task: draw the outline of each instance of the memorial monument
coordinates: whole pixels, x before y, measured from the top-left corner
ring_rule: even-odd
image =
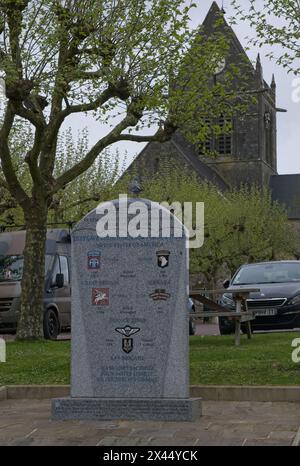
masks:
[[[91,212],[76,224],[72,232],[72,334],[71,397],[52,400],[52,415],[54,419],[96,419],[100,420],[123,419],[162,420],[195,420],[201,413],[201,399],[189,399],[189,320],[187,304],[188,298],[188,259],[187,236],[184,226],[164,207],[145,199],[129,199],[125,197],[100,206]]]

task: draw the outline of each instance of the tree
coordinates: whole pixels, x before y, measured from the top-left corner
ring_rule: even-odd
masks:
[[[273,202],[269,190],[262,190],[255,187],[242,189],[221,194],[216,187],[202,182],[194,175],[188,172],[182,169],[175,169],[167,178],[159,177],[148,181],[145,185],[143,196],[160,202],[166,201],[170,204],[175,201],[184,202],[205,202],[204,243],[201,248],[190,250],[190,273],[198,273],[204,276],[206,287],[211,288],[215,287],[216,282],[224,273],[233,273],[241,265],[245,263],[270,260],[293,258],[296,250],[296,233],[288,222],[287,214],[279,204]]]
[[[30,192],[31,184],[31,179],[27,164],[24,161],[24,151],[29,150],[32,139],[32,132],[29,124],[18,121],[12,129],[10,137],[11,163],[15,172],[21,182],[23,187],[26,192]],[[0,193],[1,197],[0,208],[0,225],[13,225],[15,224],[20,225],[24,224],[24,216],[22,210],[13,196],[10,190],[7,182],[2,174],[0,174]]]
[[[256,32],[257,37],[250,39],[253,46],[261,46],[265,44],[275,47],[275,51],[268,53],[268,57],[276,59],[277,63],[288,69],[288,71],[298,74],[300,73],[300,0],[248,0],[248,8],[243,8],[238,0],[231,0],[235,10],[235,17],[232,23],[236,23],[236,18],[247,21]],[[276,46],[279,46],[277,50]]]
[[[88,211],[92,209],[100,200],[109,196],[126,160],[125,156],[121,166],[119,150],[113,152],[108,148],[102,152],[93,166],[61,190],[54,196],[48,212],[48,225],[54,225],[61,226],[70,222],[76,222]],[[59,136],[57,146],[57,153],[54,171],[55,177],[59,176],[87,153],[89,145],[88,141],[89,137],[87,128],[78,132],[76,141],[70,127]],[[23,123],[14,128],[11,138],[11,158],[20,182],[28,194],[32,188],[32,181],[28,167],[24,159],[24,149],[32,140],[32,134],[29,127]],[[14,228],[23,226],[25,222],[22,209],[11,195],[3,178],[0,188],[0,226]]]
[[[180,107],[180,90],[184,84],[192,96],[199,83],[195,68],[192,73],[181,73],[181,60],[195,34],[189,32],[188,26],[190,6],[183,0],[100,0],[96,2],[85,0],[2,0],[0,4],[0,65],[5,83],[7,100],[0,131],[0,148],[1,166],[9,192],[22,208],[27,232],[25,250],[20,314],[17,333],[18,339],[34,339],[42,336],[44,261],[46,229],[48,211],[58,193],[89,169],[106,148],[121,140],[142,142],[154,140],[166,141],[180,123],[175,111]],[[55,171],[59,134],[69,116],[91,111],[98,121],[102,136],[82,157],[57,175]],[[207,72],[201,92],[206,102],[212,96],[210,109],[215,102],[220,113],[225,106],[226,94],[219,85],[216,93],[207,77],[215,66],[215,52],[223,42],[210,38],[194,60],[201,77]],[[23,153],[31,180],[29,192],[22,184],[12,161],[12,131],[21,120],[28,122],[33,134],[33,144]],[[149,126],[155,127],[155,134],[147,137],[134,131]],[[193,118],[203,119],[201,112],[194,112]],[[202,103],[199,97],[197,106]]]
[[[49,211],[48,220],[50,223],[77,222],[89,211],[93,209],[101,200],[110,198],[114,185],[123,169],[123,165],[126,160],[126,153],[121,165],[120,155],[118,150],[113,151],[109,148],[105,148],[101,153],[97,159],[89,169],[76,178],[62,190],[58,191],[54,197]],[[55,177],[59,177],[67,168],[72,167],[74,163],[79,162],[88,151],[89,143],[89,137],[87,128],[80,132],[75,143],[70,127],[59,139],[54,173]]]

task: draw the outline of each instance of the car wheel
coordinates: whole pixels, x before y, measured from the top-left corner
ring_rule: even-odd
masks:
[[[60,327],[59,320],[56,313],[53,309],[49,309],[45,312],[43,326],[44,334],[44,338],[47,339],[52,340],[56,340],[59,333]]]
[[[230,321],[225,317],[219,317],[219,330],[221,335],[225,335],[234,334],[235,332],[235,326],[233,322],[234,321]]]
[[[195,335],[195,325],[193,321],[189,320],[189,335],[191,336]]]

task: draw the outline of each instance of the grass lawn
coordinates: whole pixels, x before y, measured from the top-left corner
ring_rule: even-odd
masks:
[[[300,363],[294,363],[291,358],[292,350],[291,344],[293,339],[300,337],[300,333],[254,334],[252,339],[248,340],[244,335],[241,339],[241,347],[234,347],[234,335],[220,337],[216,336],[190,337],[190,384],[217,384],[256,385],[300,385]]]
[[[8,342],[6,346],[6,363],[0,363],[0,385],[42,384],[69,384],[70,376],[70,341],[41,341],[39,342]]]
[[[267,384],[280,385],[300,385],[300,363],[293,363],[291,357],[292,350],[291,343],[294,338],[300,338],[300,333],[255,334],[252,340],[248,340],[243,336],[240,348],[234,346],[234,336],[211,337],[190,337],[190,378],[191,384],[244,384],[263,385]],[[19,384],[68,384],[70,377],[69,361],[70,357],[70,342],[64,341],[50,342],[46,341],[32,343],[16,342],[7,342],[7,363],[0,363],[0,385]]]

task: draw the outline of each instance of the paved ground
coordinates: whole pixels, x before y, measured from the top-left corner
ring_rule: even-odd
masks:
[[[219,328],[218,324],[214,323],[207,323],[203,324],[201,323],[197,323],[196,326],[196,335],[200,336],[209,335],[220,335]],[[70,332],[64,332],[58,336],[59,341],[60,340],[68,340],[72,337]],[[7,341],[12,341],[15,339],[15,335],[0,335],[0,337],[4,338]],[[294,329],[292,330],[281,330],[271,331],[274,332],[291,332],[300,331],[300,329]],[[262,332],[258,332],[261,333],[270,333],[266,331]]]
[[[196,325],[196,330],[195,334],[199,336],[212,335],[220,335],[219,328],[218,324],[204,323],[206,324],[198,323]]]
[[[0,402],[1,415],[0,420],[0,445],[91,445],[114,446],[187,446],[222,445],[292,445],[296,438],[300,423],[300,403],[217,402],[203,402],[203,415],[198,421],[193,423],[128,421],[50,421],[50,400],[7,400]]]
[[[117,421],[104,422],[64,421],[50,421],[50,400],[7,400],[0,402],[0,445],[79,445],[128,446],[132,445],[155,446],[249,445],[289,445],[300,442],[300,403],[219,402],[203,402],[203,415],[199,421],[193,423],[157,422],[141,422]],[[219,335],[219,330],[217,324],[197,324],[196,335]],[[70,339],[70,333],[63,333],[59,339]],[[4,338],[8,340],[14,339],[13,335],[8,335]]]
[[[203,324],[201,323],[196,325],[196,335],[200,336],[209,335],[220,335],[219,329],[219,325],[214,323],[207,323]],[[296,328],[294,329],[273,330],[271,331],[257,331],[254,333],[270,333],[295,332],[300,331],[300,328]]]
[[[0,334],[0,338],[2,338],[6,341],[14,341],[16,337],[16,335],[14,334]],[[71,333],[69,332],[64,332],[60,334],[57,339],[60,340],[70,340],[71,338]]]
[[[196,327],[196,335],[220,335],[219,330],[218,324],[197,324]],[[71,333],[69,332],[63,332],[58,336],[58,340],[69,340],[71,337]],[[0,335],[0,337],[5,339],[7,341],[12,341],[16,338],[14,334],[3,334],[5,335]]]

